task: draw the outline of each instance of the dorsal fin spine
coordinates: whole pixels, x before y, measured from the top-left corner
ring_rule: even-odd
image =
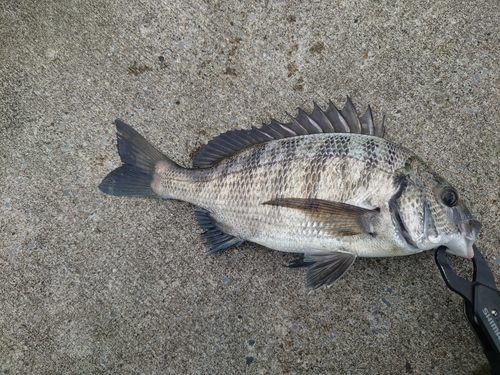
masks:
[[[339,112],[346,121],[350,129],[351,134],[352,133],[361,134],[362,132],[361,126],[353,104],[349,96],[347,96],[347,99],[346,104],[342,110]]]
[[[333,125],[326,115],[317,104],[316,102],[313,102],[314,106],[313,112],[309,116],[314,119],[320,125],[324,133],[331,133],[335,132]]]
[[[329,105],[326,111],[325,110],[325,114],[330,120],[334,126],[335,132],[344,133],[349,133],[350,131],[349,127],[347,123],[339,111],[333,103],[333,102],[329,101]]]
[[[366,134],[375,135],[375,129],[373,124],[373,120],[370,106],[368,104],[368,106],[364,114],[359,118],[360,120],[361,125],[363,134]]]

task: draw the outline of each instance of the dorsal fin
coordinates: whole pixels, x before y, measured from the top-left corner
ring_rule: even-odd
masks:
[[[315,103],[312,113],[308,114],[299,108],[297,117],[290,116],[291,120],[289,123],[281,123],[271,118],[270,124],[265,124],[260,128],[253,127],[249,130],[235,130],[224,133],[214,138],[195,154],[192,165],[197,168],[209,168],[226,158],[250,146],[267,142],[271,140],[321,133],[356,133],[383,137],[384,131],[384,119],[378,124],[374,126],[371,110],[369,106],[363,115],[359,117],[351,100],[348,96],[346,104],[340,112],[331,101],[325,112]]]

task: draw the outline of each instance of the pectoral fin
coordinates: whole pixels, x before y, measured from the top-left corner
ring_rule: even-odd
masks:
[[[325,285],[330,286],[344,274],[349,269],[356,259],[356,255],[350,252],[337,251],[333,252],[313,252],[302,254],[288,264],[288,267],[294,268],[301,267],[305,267],[308,269],[307,274],[307,287],[309,288],[316,289]]]
[[[334,236],[348,236],[366,234],[374,235],[373,222],[378,216],[380,212],[380,208],[372,209],[368,209],[343,203],[318,199],[286,198],[278,198],[265,202],[264,204],[284,207],[296,209],[303,211],[310,217],[312,221],[317,222],[326,231]]]

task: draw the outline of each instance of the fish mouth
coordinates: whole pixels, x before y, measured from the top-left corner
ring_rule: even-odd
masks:
[[[460,238],[456,239],[445,245],[447,248],[446,252],[462,257],[469,259],[474,258],[474,254],[473,245],[476,240],[476,236],[477,232],[481,229],[482,225],[479,221],[472,219],[471,220],[463,221],[458,224],[458,228],[461,234]]]
[[[473,248],[474,241],[466,241],[468,242],[459,241],[462,242],[458,247],[452,246],[455,244],[446,244],[447,248],[446,252],[448,253],[468,259],[472,259],[474,257],[474,253]]]

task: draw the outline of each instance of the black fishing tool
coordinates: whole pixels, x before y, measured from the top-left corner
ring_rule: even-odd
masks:
[[[476,336],[482,347],[489,362],[492,375],[496,375],[500,374],[500,293],[496,287],[494,276],[492,272],[480,251],[473,245],[474,254],[473,263],[473,280],[470,281],[459,276],[455,273],[449,264],[445,254],[447,248],[442,246],[437,249],[435,253],[435,259],[442,276],[448,288],[461,296],[464,300],[464,313]]]

